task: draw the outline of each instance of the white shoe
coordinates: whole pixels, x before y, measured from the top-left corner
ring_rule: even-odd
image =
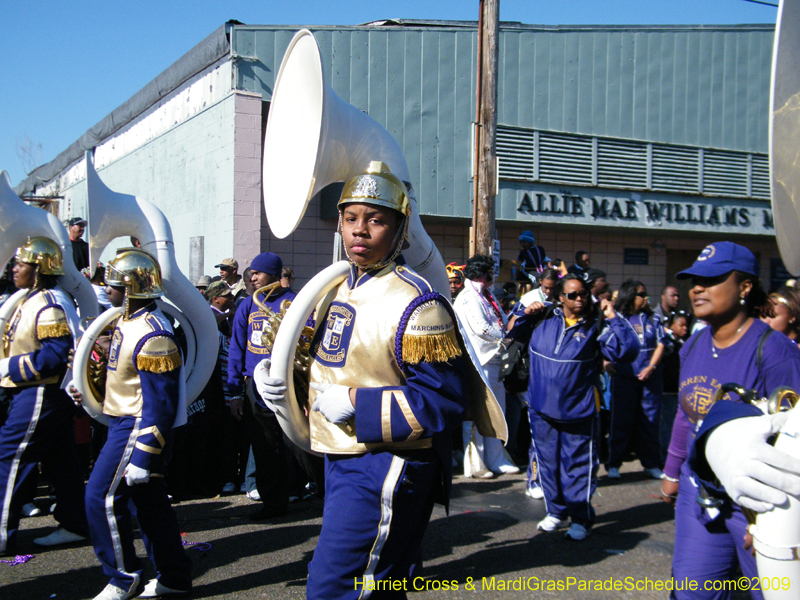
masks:
[[[55,531],[47,536],[34,539],[32,543],[42,546],[53,546],[72,543],[86,540],[86,537],[69,531],[64,528],[59,526]]]
[[[236,487],[234,483],[230,482],[224,485],[222,489],[222,493],[232,493],[236,491]]]
[[[652,478],[657,480],[664,479],[665,475],[661,469],[657,468],[645,468],[643,472]]]
[[[564,528],[568,526],[568,521],[565,519],[561,519],[557,516],[548,514],[543,520],[538,523],[537,527],[538,531],[551,532]]]
[[[572,523],[568,530],[565,534],[565,538],[574,540],[579,541],[585,539],[589,533],[586,528],[582,525],[577,523]]]
[[[260,495],[258,491],[259,490],[253,490],[249,492],[246,492],[246,496],[251,500],[256,501],[260,501],[261,499]]]
[[[533,499],[539,500],[544,498],[542,487],[536,486],[535,487],[527,488],[525,493],[529,497]]]
[[[500,466],[497,470],[498,474],[517,474],[521,471],[517,466],[510,464],[506,464]]]
[[[22,508],[22,515],[25,517],[32,517],[41,515],[42,511],[36,505],[32,503],[25,503]]]
[[[610,479],[620,479],[621,477],[620,473],[618,468],[610,468],[607,473],[607,477]]]
[[[128,600],[138,596],[138,588],[136,588],[131,591],[126,591],[109,583],[93,600]]]
[[[472,473],[471,477],[481,479],[491,479],[495,477],[495,475],[492,471],[488,470],[482,470],[477,472]]]
[[[138,597],[141,598],[151,598],[168,597],[185,596],[189,594],[189,590],[176,590],[163,585],[156,579],[151,579],[147,584],[142,592]]]

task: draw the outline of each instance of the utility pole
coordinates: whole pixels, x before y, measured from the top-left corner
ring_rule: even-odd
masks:
[[[476,102],[475,153],[473,207],[473,223],[470,242],[471,254],[492,255],[495,236],[495,198],[497,191],[496,133],[497,117],[496,107],[497,99],[498,44],[499,32],[499,0],[480,0],[480,10],[478,30],[478,64]]]

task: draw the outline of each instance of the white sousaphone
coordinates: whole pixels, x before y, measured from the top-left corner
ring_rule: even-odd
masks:
[[[407,264],[426,279],[443,296],[450,299],[449,284],[442,256],[422,226],[416,200],[411,188],[408,167],[399,145],[378,122],[337,96],[325,77],[319,48],[310,30],[300,30],[288,46],[275,81],[263,148],[263,193],[266,213],[271,230],[276,237],[285,238],[293,232],[300,222],[311,199],[329,184],[344,181],[365,172],[371,161],[381,161],[408,186],[412,209],[408,231],[410,246],[402,252]],[[323,297],[346,278],[350,267],[346,261],[338,261],[322,271],[303,287],[284,316],[272,347],[270,374],[287,382],[287,402],[277,404],[277,417],[285,433],[299,447],[310,452],[310,433],[308,420],[296,397],[293,380],[293,366],[298,340],[308,318]],[[501,409],[486,385],[490,400],[469,405],[476,421],[488,422],[481,434],[505,439],[507,435]],[[464,333],[461,333],[474,364],[480,364]],[[481,369],[472,375],[483,377]]]
[[[116,238],[133,236],[139,240],[142,249],[156,257],[161,268],[163,285],[170,304],[158,300],[159,306],[165,314],[174,317],[179,322],[186,337],[187,353],[184,363],[186,398],[189,404],[198,398],[213,372],[218,352],[216,321],[205,300],[177,266],[170,225],[163,213],[153,204],[135,196],[111,191],[100,179],[94,167],[91,153],[87,152],[85,158],[87,174],[87,194],[90,261],[94,264],[108,244]],[[91,323],[82,337],[76,351],[74,363],[75,383],[82,395],[88,412],[102,413],[101,401],[92,394],[88,379],[88,364],[93,347],[102,331],[121,313],[122,309],[113,309],[105,312]]]
[[[96,296],[88,279],[79,272],[74,263],[72,251],[72,245],[65,227],[56,216],[44,210],[26,204],[12,189],[7,172],[0,173],[0,273],[13,257],[16,249],[26,243],[29,237],[45,237],[54,241],[61,248],[64,274],[59,280],[56,293],[64,292],[71,298],[63,298],[63,304],[73,336],[77,342],[80,333],[78,315],[72,304],[72,298],[77,302],[81,317],[90,319],[98,316],[99,308]],[[19,304],[28,293],[28,289],[20,289],[0,307],[0,334],[4,333],[6,325]]]
[[[800,160],[800,54],[800,0],[780,0],[774,40],[769,135],[772,208],[777,240],[783,262],[791,274],[800,274]],[[759,577],[780,582],[787,578],[794,586],[800,579],[800,499],[790,496],[788,502],[756,517],[756,524],[752,530]],[[775,443],[775,448],[800,459],[800,411],[793,408]],[[766,600],[797,597],[797,590],[771,585],[761,587]]]

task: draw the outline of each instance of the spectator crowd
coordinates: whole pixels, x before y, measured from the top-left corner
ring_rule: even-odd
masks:
[[[685,402],[686,354],[697,357],[692,373],[712,372],[724,362],[714,360],[739,347],[738,361],[756,361],[741,384],[759,387],[762,350],[794,369],[792,377],[773,376],[763,394],[779,383],[793,384],[800,355],[800,294],[793,285],[763,291],[758,282],[758,267],[749,250],[727,242],[716,242],[717,252],[678,275],[691,280],[692,311],[672,279],[660,290],[649,290],[640,280],[611,281],[586,250],[577,249],[572,265],[550,257],[529,230],[519,236],[520,250],[509,281],[497,281],[499,270],[491,257],[475,255],[463,265],[447,264],[453,312],[476,354],[479,370],[502,408],[508,431],[508,441],[482,435],[471,420],[449,433],[454,474],[490,480],[527,470],[524,492],[532,502],[545,502],[546,516],[536,526],[541,533],[565,529],[567,538],[578,542],[591,534],[596,517],[592,502],[602,464],[605,477],[620,486],[632,477],[622,464],[638,461],[645,476],[660,481],[663,501],[679,506],[674,573],[700,578],[715,560],[729,570],[735,562],[746,575],[754,569],[738,548],[746,527],[734,508],[726,518],[726,546],[735,548],[727,558],[696,558],[693,545],[716,555],[720,536],[688,514],[698,507],[688,502],[702,492],[693,478],[686,452],[706,414]],[[301,502],[326,491],[323,461],[290,442],[252,382],[256,368],[271,352],[262,335],[272,312],[280,314],[282,303],[295,299],[294,274],[275,253],[265,252],[249,259],[242,274],[236,258],[223,258],[216,266],[217,276],[201,275],[195,284],[216,319],[218,355],[214,371],[201,395],[187,409],[187,423],[176,429],[166,461],[166,488],[173,500],[243,493],[256,504],[253,519],[271,519],[286,513],[288,503]],[[26,518],[56,510],[52,498],[36,498],[37,477],[54,484],[64,478],[43,460],[41,468],[30,471],[14,491],[14,504]],[[111,308],[103,263],[90,266],[82,218],[72,218],[68,224],[76,265],[91,282],[102,310]],[[109,432],[77,408],[72,417],[83,478],[90,475]],[[88,534],[84,523],[69,529],[68,523],[55,534],[36,541],[43,546],[82,541]],[[0,283],[0,302],[5,302],[15,290],[9,264]],[[0,388],[0,425],[11,412],[9,388]],[[738,277],[723,293],[714,290],[728,284],[721,277]],[[719,381],[736,377],[720,368]],[[176,341],[181,344],[180,327],[176,327]]]

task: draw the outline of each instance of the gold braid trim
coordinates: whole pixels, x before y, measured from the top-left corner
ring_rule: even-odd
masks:
[[[138,370],[150,372],[158,374],[169,372],[179,368],[182,364],[180,353],[177,350],[168,354],[159,356],[150,356],[140,353],[137,357],[136,361]]]
[[[48,338],[54,338],[66,336],[71,334],[67,322],[59,322],[61,323],[39,324],[37,325],[36,334],[38,339],[40,340]]]
[[[429,335],[404,335],[402,341],[402,356],[403,362],[411,364],[418,364],[422,362],[445,362],[462,354],[453,330],[441,334]]]

